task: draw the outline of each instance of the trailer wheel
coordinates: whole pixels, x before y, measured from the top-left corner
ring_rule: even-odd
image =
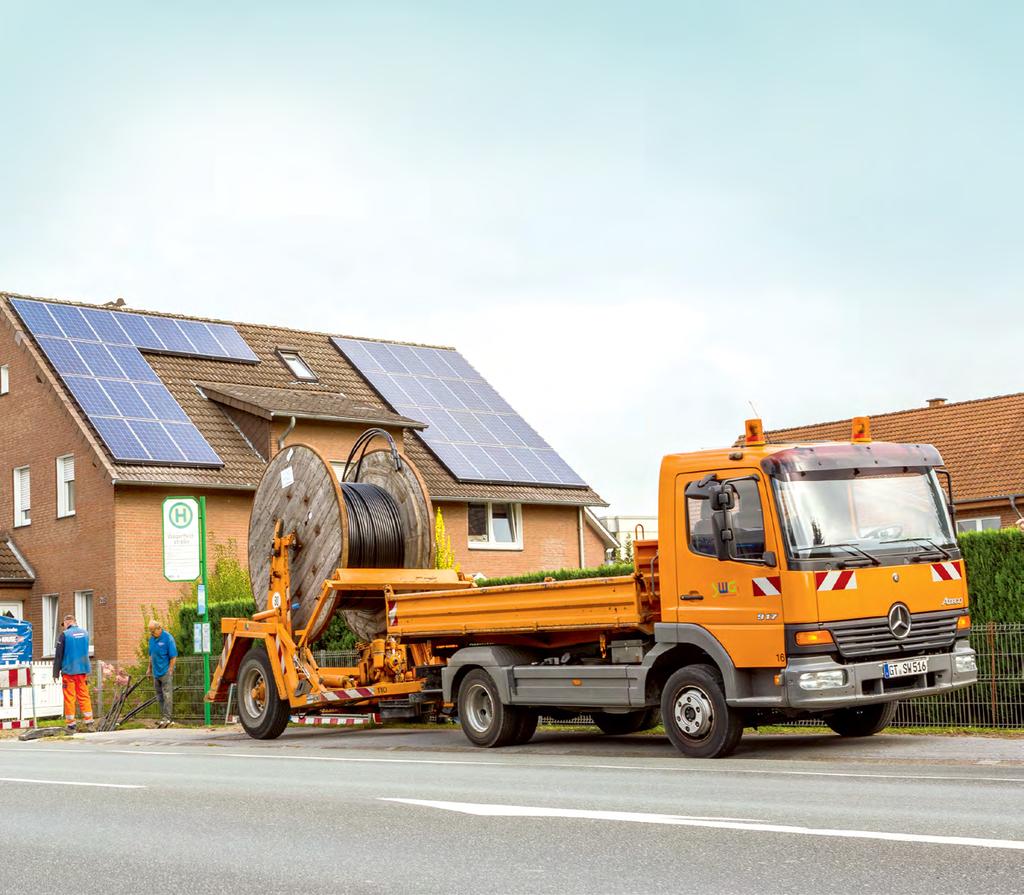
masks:
[[[238,707],[239,719],[243,728],[250,737],[257,739],[273,739],[279,736],[288,724],[290,713],[289,703],[278,696],[269,654],[263,649],[251,649],[241,663],[237,679]]]
[[[898,705],[898,701],[838,710],[825,716],[824,720],[833,731],[844,737],[864,737],[873,735],[889,725],[895,715]]]
[[[661,714],[666,733],[673,745],[684,755],[697,758],[714,758],[727,756],[733,752],[741,739],[743,728],[743,718],[740,712],[728,706],[720,673],[713,666],[701,664],[683,667],[670,676],[662,691]]]
[[[606,735],[625,735],[650,729],[658,724],[658,709],[652,708],[623,713],[613,713],[601,711],[591,712],[591,716],[596,726]]]
[[[524,727],[523,716],[528,710],[503,704],[496,686],[489,673],[479,668],[469,672],[463,680],[458,690],[458,712],[464,734],[474,744],[483,747],[500,747],[524,742],[529,724]],[[531,737],[534,730],[528,730]]]

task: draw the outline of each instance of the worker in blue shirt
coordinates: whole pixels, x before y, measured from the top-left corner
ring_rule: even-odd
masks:
[[[91,726],[93,719],[93,713],[87,678],[90,671],[89,652],[89,635],[85,630],[77,625],[74,615],[66,614],[63,620],[63,630],[57,641],[53,666],[53,679],[62,678],[64,712],[67,730],[76,731],[76,701],[81,710],[84,723]]]
[[[173,724],[172,716],[173,708],[173,673],[178,653],[173,635],[163,629],[159,621],[154,619],[149,622],[149,675],[153,678],[155,691],[161,714],[161,719],[157,726],[163,728]]]

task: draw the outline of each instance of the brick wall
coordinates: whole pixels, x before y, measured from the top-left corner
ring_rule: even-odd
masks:
[[[489,577],[511,575],[543,570],[579,567],[578,508],[573,506],[522,505],[523,548],[518,550],[470,549],[468,538],[468,503],[439,502],[447,531],[451,537],[456,560],[467,575],[481,572]],[[585,561],[587,565],[598,565],[604,560],[604,545],[592,529],[584,523]]]
[[[31,590],[5,590],[3,599],[23,599],[25,618],[33,624],[34,658],[43,657],[42,596],[59,593],[59,613],[74,612],[74,593],[77,589],[94,591],[93,644],[98,656],[113,649],[116,635],[113,525],[114,490],[107,473],[90,444],[26,344],[17,344],[11,322],[0,312],[0,363],[9,366],[10,391],[0,398],[0,419],[4,425],[0,444],[0,531],[8,531],[38,576]],[[56,457],[72,453],[75,459],[76,515],[57,519]],[[31,525],[14,528],[13,468],[29,465],[31,480]]]
[[[206,491],[188,488],[159,488],[118,486],[115,500],[115,527],[117,586],[116,612],[119,635],[115,657],[121,661],[134,660],[152,606],[162,613],[170,603],[191,592],[191,585],[167,581],[163,575],[162,534],[162,503],[167,496],[206,496],[207,538],[210,563],[214,560],[214,545],[230,545],[242,568],[247,568],[247,537],[252,494],[245,491]]]

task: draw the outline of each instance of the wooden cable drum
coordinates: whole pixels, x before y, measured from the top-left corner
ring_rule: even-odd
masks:
[[[255,494],[249,528],[248,553],[252,589],[262,609],[269,585],[271,555],[275,526],[280,519],[285,535],[295,532],[298,542],[289,559],[293,629],[310,628],[309,643],[322,636],[339,604],[347,625],[361,641],[377,637],[386,630],[385,608],[380,592],[336,594],[326,602],[317,619],[310,619],[324,583],[339,568],[427,568],[433,565],[432,508],[423,480],[411,462],[401,452],[384,449],[365,452],[358,465],[358,481],[339,484],[330,463],[309,445],[287,445],[269,462]]]

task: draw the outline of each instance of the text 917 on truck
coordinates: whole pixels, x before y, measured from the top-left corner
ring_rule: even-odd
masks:
[[[221,701],[237,683],[239,720],[251,737],[277,737],[291,718],[359,710],[395,715],[456,716],[470,742],[485,748],[521,744],[532,738],[540,715],[563,719],[586,714],[607,734],[624,734],[663,725],[669,740],[686,757],[721,757],[736,749],[745,727],[802,719],[819,719],[842,736],[870,736],[891,722],[899,700],[952,691],[976,681],[965,570],[954,536],[949,477],[934,446],[872,442],[869,419],[856,418],[849,443],[766,444],[760,420],[748,420],[742,445],[665,456],[658,485],[659,539],[635,541],[633,575],[481,588],[454,571],[432,569],[429,496],[414,466],[380,430],[369,430],[353,450],[339,483],[327,462],[306,445],[286,446],[271,460],[257,493],[250,523],[250,571],[267,607],[249,619],[223,619],[224,647],[207,699]],[[309,646],[339,610],[361,638],[357,665],[341,668],[318,667]],[[364,505],[388,510],[367,514]]]

